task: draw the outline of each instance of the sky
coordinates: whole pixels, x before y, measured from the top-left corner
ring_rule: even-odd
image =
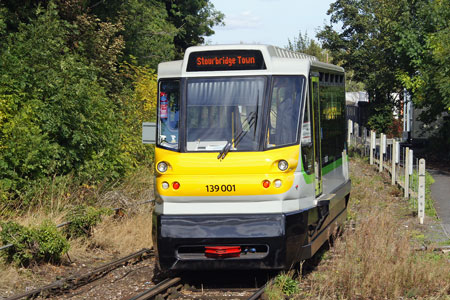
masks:
[[[326,14],[330,4],[335,0],[315,0],[311,1],[299,0],[210,0],[213,4],[215,8],[225,14],[225,26],[214,27],[215,35],[204,38],[208,44],[236,44],[240,43],[251,44],[268,44],[283,47],[288,46],[288,38],[293,42],[294,37],[298,37],[299,31],[303,34],[307,32],[309,38],[314,38],[319,27],[323,27],[325,23],[329,24],[329,16]]]

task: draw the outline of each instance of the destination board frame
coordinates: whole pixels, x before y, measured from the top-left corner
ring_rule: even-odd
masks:
[[[238,50],[224,50],[202,51],[194,52],[190,53],[186,70],[188,72],[211,71],[233,71],[256,70],[266,70],[266,65],[263,56],[260,50],[252,50],[240,49]]]

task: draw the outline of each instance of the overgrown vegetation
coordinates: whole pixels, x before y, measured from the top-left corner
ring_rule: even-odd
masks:
[[[300,292],[299,282],[293,278],[293,271],[288,273],[283,273],[276,276],[272,285],[267,288],[264,293],[266,298],[271,299],[282,299],[286,297],[290,297]]]
[[[66,219],[69,223],[64,227],[64,231],[67,235],[68,238],[88,237],[92,235],[93,229],[102,219],[102,215],[109,215],[113,212],[111,209],[103,208],[96,208],[91,206],[83,205],[77,205],[70,210],[67,214]]]
[[[42,205],[49,207],[54,196],[42,190],[42,186],[51,186],[53,192],[65,197],[72,190],[84,184],[97,186],[119,181],[143,165],[151,166],[152,149],[140,142],[141,123],[153,119],[155,113],[156,77],[154,69],[159,62],[175,58],[184,48],[202,41],[203,37],[212,34],[211,26],[221,23],[223,15],[215,10],[209,0],[169,1],[151,1],[135,0],[102,2],[85,0],[15,1],[5,0],[0,4],[0,209],[11,211]]]
[[[69,244],[59,231],[54,223],[46,219],[40,226],[31,228],[26,227],[12,221],[1,223],[2,230],[0,233],[1,240],[4,245],[11,244],[13,245],[2,252],[8,262],[13,262],[18,265],[23,266],[27,266],[31,264],[45,262],[58,263],[63,255],[69,250]]]
[[[417,236],[422,236],[422,240],[426,238],[423,233],[417,233],[424,228],[417,226],[417,218],[411,219],[411,213],[405,200],[392,196],[399,194],[396,187],[390,186],[390,180],[381,176],[369,165],[358,158],[353,158],[350,164],[352,177],[352,191],[346,229],[341,237],[337,239],[330,249],[328,258],[323,260],[315,270],[299,281],[301,291],[293,298],[297,299],[398,299],[402,298],[423,299],[447,299],[450,292],[450,267],[447,256],[431,250],[427,251],[414,251],[419,246]]]
[[[67,255],[63,253],[58,264],[65,266],[60,268],[48,265],[45,260],[30,262],[27,268],[18,267],[14,260],[9,259],[3,249],[4,255],[0,255],[0,298],[23,292],[28,286],[42,286],[54,281],[56,276],[66,276],[83,265],[90,266],[97,266],[107,261],[122,257],[143,248],[152,248],[151,228],[152,224],[150,203],[136,205],[153,198],[153,176],[150,167],[142,166],[107,188],[100,186],[85,185],[68,188],[62,193],[63,188],[41,187],[40,195],[45,195],[53,208],[40,207],[26,210],[20,215],[8,215],[2,214],[2,218],[7,218],[29,229],[39,227],[43,219],[49,219],[54,224],[62,224],[68,220],[68,212],[80,206],[87,210],[92,209],[93,213],[104,210],[108,212],[90,231],[90,237],[83,236],[79,238],[71,237],[67,240],[70,245]],[[123,213],[107,216],[111,210],[103,207],[115,208],[119,207],[123,208]],[[67,236],[65,226],[57,228],[66,241]],[[0,239],[0,246],[8,242]]]

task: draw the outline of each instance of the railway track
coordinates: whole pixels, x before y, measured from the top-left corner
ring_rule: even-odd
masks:
[[[119,259],[113,261],[92,270],[84,274],[73,275],[59,280],[57,280],[50,284],[7,298],[5,300],[16,300],[26,298],[34,298],[39,296],[48,297],[54,296],[59,294],[66,293],[70,290],[74,290],[80,287],[103,277],[113,270],[132,262],[140,261],[153,256],[153,250],[145,248],[141,250]]]
[[[194,288],[184,285],[181,277],[175,277],[171,278],[167,278],[156,285],[126,300],[139,300],[156,299],[160,300],[165,299],[196,300],[205,299],[214,299],[227,300],[232,299],[255,300],[260,299],[266,287],[270,281],[258,288],[218,288],[210,289],[212,288],[202,289]]]
[[[234,281],[231,285],[218,275],[217,281],[211,279],[211,275],[198,278],[190,276],[167,278],[155,285],[150,280],[153,274],[153,261],[148,261],[146,266],[142,266],[142,261],[153,257],[153,251],[149,249],[143,249],[134,253],[101,266],[83,274],[72,275],[49,284],[5,299],[10,300],[37,298],[70,299],[87,299],[91,298],[104,299],[138,300],[151,299],[182,299],[186,300],[215,299],[229,300],[234,299],[242,299],[257,300],[263,294],[266,284],[260,285],[255,282],[251,288],[250,280],[242,285]],[[131,274],[143,268],[147,268],[140,275],[149,279],[144,285],[116,284],[128,276],[127,282],[136,282]],[[243,281],[247,279],[252,276],[242,276]],[[263,283],[263,278],[257,280]],[[110,290],[113,285],[116,289]],[[101,291],[110,291],[105,294]],[[149,287],[147,290],[144,286]]]

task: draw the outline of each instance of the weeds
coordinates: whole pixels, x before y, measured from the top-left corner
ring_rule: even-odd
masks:
[[[293,272],[288,273],[284,273],[280,274],[274,279],[274,283],[266,289],[265,293],[265,297],[270,300],[283,299],[285,295],[289,297],[296,294],[300,292],[299,282],[293,278]]]
[[[69,250],[69,244],[57,229],[56,225],[46,219],[38,228],[29,228],[11,221],[1,224],[2,230],[0,233],[0,237],[4,245],[8,244],[12,244],[12,247],[7,248],[4,252],[7,262],[13,262],[18,265],[23,266],[27,266],[33,263],[47,262],[58,263],[63,255]]]
[[[416,252],[412,243],[420,242],[422,235],[418,232],[410,232],[398,215],[407,203],[398,198],[394,198],[388,190],[380,191],[380,186],[386,186],[382,180],[371,167],[355,158],[350,164],[352,176],[362,179],[353,183],[350,204],[351,220],[354,230],[346,230],[341,238],[337,239],[330,251],[332,258],[318,265],[318,269],[302,280],[302,290],[299,297],[303,298],[338,299],[399,299],[407,297],[419,299],[426,298],[447,299],[450,292],[450,266],[448,262],[448,257],[432,251]]]
[[[83,205],[78,205],[69,211],[67,215],[67,221],[70,223],[65,226],[64,231],[67,235],[68,238],[88,237],[92,235],[93,228],[100,222],[103,215],[111,215],[113,211],[107,208],[96,208],[91,206]]]

